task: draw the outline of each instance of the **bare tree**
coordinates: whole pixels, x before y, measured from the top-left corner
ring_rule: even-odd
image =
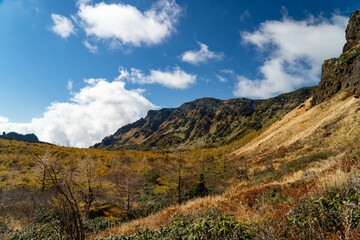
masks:
[[[177,166],[178,170],[178,182],[177,180],[178,184],[177,188],[178,194],[178,203],[181,204],[182,202],[182,192],[181,194],[182,186],[182,180],[181,176],[182,178],[181,172],[182,174],[182,156],[180,151],[179,153],[179,157]]]
[[[133,169],[129,168],[129,166],[121,164],[121,162],[113,162],[111,171],[108,175],[109,180],[114,184],[117,196],[116,195],[116,199],[122,204],[126,214],[128,217],[131,215],[132,207],[131,209],[132,203],[134,198],[137,193],[137,188],[138,184],[142,181],[142,177]]]
[[[60,164],[58,160],[54,158],[50,158],[48,154],[44,155],[44,157],[40,157],[35,154],[30,154],[36,163],[44,173],[49,187],[49,192],[52,196],[51,200],[52,204],[59,216],[61,231],[67,233],[71,239],[84,240],[85,238],[85,232],[83,222],[83,217],[79,205],[80,199],[78,195],[77,188],[78,184],[74,180],[74,169],[67,169]]]

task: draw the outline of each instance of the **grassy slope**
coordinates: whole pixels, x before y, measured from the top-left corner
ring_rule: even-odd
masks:
[[[193,200],[185,204],[171,207],[147,218],[139,219],[105,231],[100,236],[108,236],[120,233],[131,233],[139,229],[148,228],[152,229],[170,223],[175,212],[188,214],[210,208],[219,208],[223,211],[235,214],[238,220],[254,221],[258,222],[266,217],[282,216],[294,206],[300,197],[309,196],[318,196],[332,187],[337,187],[344,184],[353,177],[357,170],[343,171],[343,166],[353,153],[353,149],[359,149],[358,141],[360,134],[360,101],[353,97],[347,97],[346,91],[334,96],[330,99],[317,106],[310,108],[310,99],[274,124],[255,139],[233,153],[236,156],[247,161],[251,180],[244,181],[229,188],[224,194],[217,196],[211,196]],[[276,170],[269,174],[280,173],[280,177],[266,179],[259,182],[255,180],[258,172],[265,169],[266,163],[270,158],[273,162]],[[312,163],[295,168],[290,168],[292,163],[311,158],[306,156],[312,156],[319,152],[332,152],[332,156],[324,160],[318,159]],[[275,194],[279,199],[273,199],[273,191],[284,193],[285,197],[281,199],[281,195]],[[274,208],[274,204],[283,206],[281,207]],[[278,169],[288,169],[287,173]]]
[[[269,154],[269,149],[274,152],[282,147],[289,150],[287,155],[287,159],[297,156],[305,155],[312,152],[326,151],[335,152],[342,152],[352,146],[357,144],[357,140],[360,135],[360,104],[359,100],[353,97],[347,97],[346,92],[343,92],[334,96],[327,101],[310,109],[310,99],[302,105],[285,116],[282,120],[275,123],[254,141],[234,152],[237,155],[252,159],[252,161],[258,161],[262,158],[255,157],[264,154]]]

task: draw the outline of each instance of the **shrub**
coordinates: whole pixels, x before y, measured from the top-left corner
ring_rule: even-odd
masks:
[[[330,236],[338,236],[338,239],[357,239],[357,232],[360,221],[360,194],[358,190],[360,186],[360,180],[350,181],[347,186],[339,189],[334,189],[330,191],[324,196],[318,199],[302,199],[298,205],[279,220],[269,221],[265,223],[260,227],[259,238],[264,239],[326,239]]]
[[[233,216],[227,215],[222,213],[218,210],[211,209],[203,213],[198,213],[199,215],[194,218],[188,215],[180,215],[182,214],[175,215],[172,224],[154,230],[144,229],[139,231],[132,235],[117,235],[106,239],[108,240],[119,240],[142,239],[209,239],[238,239],[240,240],[253,239],[254,236],[253,231],[256,229],[252,226],[236,221]],[[97,240],[106,240],[103,238],[97,238]]]
[[[84,227],[87,232],[98,232],[107,228],[110,227],[114,226],[120,223],[120,220],[112,219],[97,218],[93,219],[88,219],[84,221]]]

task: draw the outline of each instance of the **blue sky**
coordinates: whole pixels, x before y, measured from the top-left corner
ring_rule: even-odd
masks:
[[[148,110],[163,107],[176,107],[185,102],[204,97],[227,99],[236,97],[267,98],[305,86],[313,86],[319,82],[322,60],[340,55],[345,40],[344,33],[348,16],[360,6],[359,1],[285,1],[185,0],[162,0],[156,1],[134,0],[61,0],[0,0],[0,110],[0,131],[35,132],[41,140],[67,146],[86,147],[95,143],[124,125],[146,115]]]

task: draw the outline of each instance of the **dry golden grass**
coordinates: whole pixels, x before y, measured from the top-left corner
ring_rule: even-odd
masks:
[[[342,100],[343,96],[347,92],[343,92],[336,95],[327,101],[321,104],[311,108],[310,99],[304,103],[305,107],[295,109],[273,125],[258,137],[249,143],[234,152],[235,154],[256,160],[255,156],[259,153],[266,153],[283,147],[291,150],[286,154],[288,158],[304,155],[313,152],[323,152],[327,151],[334,152],[340,152],[352,146],[356,145],[360,136],[360,104],[359,100],[352,97]]]

